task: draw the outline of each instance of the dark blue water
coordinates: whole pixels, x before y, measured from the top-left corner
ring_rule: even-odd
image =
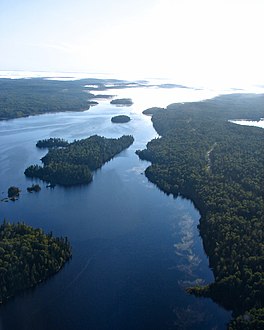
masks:
[[[138,160],[135,150],[144,148],[147,142],[156,136],[149,117],[141,115],[141,111],[145,109],[140,101],[146,90],[142,89],[116,91],[121,96],[132,97],[136,103],[130,108],[117,108],[104,101],[100,105],[82,113],[64,113],[26,118],[0,122],[0,187],[1,199],[6,196],[8,187],[12,185],[20,186],[22,193],[17,202],[0,203],[0,217],[15,221],[23,221],[36,227],[41,227],[57,235],[68,236],[73,246],[73,258],[58,274],[39,286],[16,297],[0,308],[0,330],[107,329],[224,329],[231,315],[208,299],[196,298],[185,293],[185,288],[196,283],[207,283],[213,280],[197,229],[199,214],[190,201],[165,195],[146,179],[143,172],[149,163]],[[35,146],[36,140],[51,137],[60,137],[71,140],[86,137],[96,133],[108,137],[118,137],[124,134],[132,134],[135,138],[134,144],[105,165],[95,173],[93,182],[89,185],[70,188],[56,187],[52,189],[46,188],[45,183],[40,182],[42,189],[40,193],[30,194],[25,190],[32,182],[23,175],[24,168],[38,161],[47,152],[38,150]],[[111,116],[121,113],[131,115],[131,122],[120,125],[111,123]],[[177,89],[174,90],[175,98],[177,102]]]

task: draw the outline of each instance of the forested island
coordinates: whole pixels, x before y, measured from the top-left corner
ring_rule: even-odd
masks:
[[[64,147],[56,147],[56,141],[60,143],[61,141],[57,139],[51,139],[38,141],[37,145],[44,145],[48,147],[52,145],[47,154],[42,158],[43,166],[36,165],[32,165],[27,168],[24,173],[27,177],[36,178],[46,181],[53,185],[58,184],[66,186],[81,184],[86,184],[92,181],[92,171],[100,168],[103,164],[128,147],[133,143],[134,139],[132,136],[123,136],[117,139],[101,137],[101,136],[94,135],[86,139],[76,140],[71,143],[66,142]]]
[[[19,223],[15,224],[4,221],[0,227],[0,304],[5,302],[11,297],[25,289],[32,287],[45,280],[60,270],[63,266],[71,257],[71,247],[67,238],[57,237],[53,237],[52,233],[46,234],[40,229],[35,229],[23,223]]]
[[[8,198],[13,199],[19,197],[20,191],[20,189],[18,187],[12,186],[8,188]]]
[[[222,96],[207,101],[181,104],[172,104],[165,110],[155,112],[152,117],[153,124],[156,130],[162,137],[151,141],[147,145],[147,149],[137,152],[140,158],[150,161],[152,165],[145,170],[146,176],[161,189],[168,194],[181,195],[192,200],[201,213],[199,228],[203,241],[205,251],[209,257],[209,264],[214,273],[215,281],[207,286],[189,288],[188,291],[197,295],[209,297],[234,312],[234,319],[228,326],[230,330],[237,329],[264,329],[264,239],[263,235],[264,213],[264,193],[263,189],[264,175],[264,155],[263,150],[264,132],[262,128],[241,126],[227,121],[233,119],[249,119],[257,120],[264,117],[264,95],[238,94]]]
[[[38,184],[32,184],[31,187],[27,187],[27,191],[31,193],[34,192],[38,192],[42,189],[41,188]]]
[[[129,116],[125,115],[119,115],[115,116],[111,118],[111,122],[116,123],[126,123],[130,121],[132,119]]]
[[[110,101],[111,104],[123,106],[131,106],[133,103],[131,99],[129,98],[122,98],[120,99],[115,99]]]

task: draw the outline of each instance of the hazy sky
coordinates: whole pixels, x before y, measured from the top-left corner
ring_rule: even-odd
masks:
[[[178,81],[194,79],[219,82],[229,81],[264,82],[264,47],[263,43],[264,21],[264,0],[0,0],[0,70],[70,71],[105,72],[116,74],[160,77],[175,77]]]

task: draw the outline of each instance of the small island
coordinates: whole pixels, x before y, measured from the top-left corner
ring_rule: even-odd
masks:
[[[133,143],[134,139],[132,136],[125,136],[115,139],[111,138],[109,139],[95,135],[86,139],[76,140],[71,143],[65,143],[65,147],[58,147],[50,148],[47,154],[42,158],[43,166],[36,165],[32,165],[27,168],[24,173],[27,177],[34,178],[38,178],[49,183],[51,188],[57,184],[65,186],[69,186],[81,184],[89,184],[92,180],[92,171],[100,168],[103,164],[128,147]]]
[[[67,238],[60,237],[53,237],[52,233],[45,234],[42,229],[35,229],[23,223],[14,224],[4,221],[0,228],[0,304],[5,302],[11,297],[24,290],[35,286],[59,271],[63,266],[71,257],[71,247]]]
[[[27,188],[27,191],[31,193],[31,192],[35,191],[33,192],[38,192],[42,189],[41,188],[38,184],[32,184],[32,186]]]
[[[129,98],[122,98],[120,99],[115,99],[110,101],[111,104],[122,106],[131,106],[133,103],[131,99]]]
[[[19,197],[20,191],[18,187],[12,186],[8,188],[8,198],[11,198],[9,199],[14,200]]]
[[[115,116],[111,118],[111,122],[116,123],[126,123],[130,121],[132,119],[129,116],[125,115],[117,115],[119,116]]]

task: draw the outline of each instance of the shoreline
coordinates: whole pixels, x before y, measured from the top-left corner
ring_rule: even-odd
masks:
[[[260,151],[264,131],[253,127],[237,125],[226,121],[236,112],[243,117],[252,103],[255,111],[250,114],[254,118],[263,116],[262,98],[264,94],[256,97],[248,96],[221,96],[211,100],[171,105],[166,110],[155,113],[152,117],[153,127],[162,138],[149,142],[146,149],[137,153],[140,158],[150,161],[152,165],[146,169],[145,174],[149,180],[167,194],[180,195],[191,200],[200,213],[201,217],[198,227],[201,234],[205,251],[209,258],[209,266],[213,271],[215,278],[214,282],[204,287],[197,286],[186,290],[198,296],[209,297],[229,310],[233,310],[235,317],[258,306],[258,295],[260,290],[255,282],[256,290],[247,295],[245,288],[248,283],[243,274],[247,268],[248,261],[244,251],[250,247],[250,255],[254,255],[254,249],[258,249],[254,244],[258,244],[260,237],[251,237],[253,230],[251,222],[253,218],[261,226],[261,219],[259,215],[263,210],[263,204],[256,204],[256,210],[243,211],[235,192],[232,188],[234,184],[245,202],[250,205],[260,198],[260,185],[256,183],[250,186],[245,185],[240,178],[236,163],[243,164],[241,170],[246,171],[248,178],[244,176],[244,180],[252,180],[250,175],[251,161],[253,159],[257,171],[252,182],[260,182],[263,165]],[[234,244],[232,236],[227,240],[225,232],[229,230],[242,239],[244,232],[243,225],[240,230],[234,225],[242,219],[251,229],[247,243],[240,240]],[[210,173],[208,169],[208,150],[211,150],[210,156]],[[232,325],[239,323],[239,318],[232,321]],[[248,193],[253,194],[254,198],[249,200]],[[226,162],[221,162],[222,157],[226,157]],[[236,277],[239,284],[232,282]],[[228,222],[231,216],[234,222]],[[234,249],[228,253],[231,245]],[[258,150],[257,155],[251,150]],[[211,151],[212,145],[216,146]],[[250,269],[255,269],[253,264]],[[241,107],[241,98],[243,102]]]

